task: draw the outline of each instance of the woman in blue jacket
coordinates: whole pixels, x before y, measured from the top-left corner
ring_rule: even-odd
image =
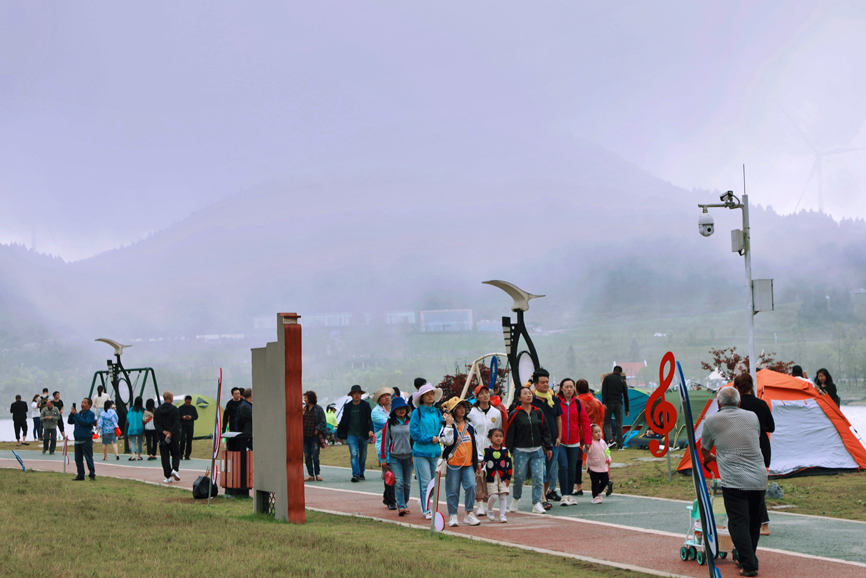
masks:
[[[438,389],[427,383],[420,388],[412,397],[416,408],[412,413],[410,419],[410,432],[413,443],[412,452],[416,476],[419,483],[419,495],[421,502],[421,507],[427,520],[432,519],[432,513],[425,502],[427,487],[434,474],[436,465],[441,452],[438,436],[443,423],[441,412],[433,405],[442,398],[442,390]]]

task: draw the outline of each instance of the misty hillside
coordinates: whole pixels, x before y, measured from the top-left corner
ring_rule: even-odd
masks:
[[[685,191],[657,179],[605,150],[587,143],[553,139],[545,147],[502,151],[492,157],[481,155],[452,174],[411,174],[395,170],[387,180],[365,175],[268,184],[233,195],[136,244],[72,264],[8,248],[2,263],[5,287],[16,288],[8,299],[27,299],[10,309],[24,309],[88,336],[93,331],[128,336],[249,331],[253,318],[288,309],[306,313],[350,312],[379,314],[393,309],[474,308],[478,317],[496,318],[508,309],[507,299],[479,281],[500,277],[548,297],[533,318],[551,330],[593,317],[724,310],[743,306],[743,259],[731,253],[728,229],[740,227],[740,211],[716,210],[717,234],[707,240],[697,233],[698,202],[718,202],[718,193]],[[775,277],[777,301],[796,300],[806,285],[853,288],[866,285],[866,222],[836,221],[813,212],[783,217],[768,208],[752,206],[754,277]]]

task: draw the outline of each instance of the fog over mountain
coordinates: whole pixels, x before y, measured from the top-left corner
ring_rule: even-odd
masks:
[[[276,311],[298,311],[307,321],[305,374],[326,392],[350,380],[402,384],[409,372],[435,377],[466,359],[501,345],[495,331],[427,337],[418,326],[386,325],[387,312],[471,308],[475,322],[508,314],[508,298],[480,281],[503,278],[546,298],[535,302],[529,319],[550,361],[592,378],[607,370],[613,358],[654,356],[664,347],[682,350],[687,369],[698,375],[699,357],[711,346],[744,346],[744,260],[730,252],[729,230],[740,227],[739,211],[715,210],[717,233],[708,239],[697,234],[698,203],[713,203],[726,189],[742,194],[744,163],[752,206],[754,277],[775,279],[777,312],[761,316],[762,342],[819,365],[832,354],[848,376],[866,376],[864,333],[857,290],[866,286],[865,105],[861,55],[866,52],[866,9],[847,2],[644,3],[400,2],[257,3],[195,2],[134,5],[13,3],[0,12],[0,386],[4,395],[45,381],[83,389],[105,353],[94,337],[137,340],[132,359],[158,367],[168,381],[194,390],[223,365],[237,384],[249,380],[249,349],[272,339]],[[352,315],[338,330],[315,326],[324,314]],[[846,365],[843,342],[864,365]]]

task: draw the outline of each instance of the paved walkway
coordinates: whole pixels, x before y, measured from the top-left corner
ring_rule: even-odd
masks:
[[[614,494],[601,505],[590,504],[588,495],[580,498],[577,506],[564,507],[557,505],[545,515],[530,514],[529,492],[525,492],[521,512],[510,515],[507,525],[483,520],[482,526],[450,528],[449,533],[636,570],[663,576],[707,576],[706,569],[693,562],[681,562],[678,553],[688,526],[686,502]],[[774,512],[771,516],[772,537],[762,537],[759,549],[762,578],[831,575],[837,578],[866,576],[866,523]],[[426,529],[430,526],[420,513],[417,497],[412,499],[410,516],[401,518],[383,506],[381,499],[382,484],[377,471],[371,471],[367,481],[353,484],[348,479],[351,473],[345,468],[323,467],[324,482],[306,483],[307,508],[344,515],[364,516],[388,522]],[[125,458],[103,462],[100,455],[96,461],[97,475],[134,479],[160,484],[163,478],[159,461],[128,462]],[[62,471],[62,455],[44,456],[37,452],[19,452],[28,467],[36,470]],[[175,485],[191,490],[192,481],[210,465],[206,460],[181,461],[182,481]],[[0,451],[0,467],[20,467],[10,451]],[[729,559],[718,562],[723,576],[737,576],[737,569]],[[74,476],[74,462],[67,471]],[[416,497],[418,490],[415,482],[412,493]]]

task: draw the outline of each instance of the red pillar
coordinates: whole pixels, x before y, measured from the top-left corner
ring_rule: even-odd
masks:
[[[292,523],[305,523],[304,462],[303,450],[302,381],[302,367],[301,363],[302,347],[302,328],[298,321],[300,317],[297,313],[280,313],[283,320],[285,351],[286,465],[288,504],[288,521]]]

